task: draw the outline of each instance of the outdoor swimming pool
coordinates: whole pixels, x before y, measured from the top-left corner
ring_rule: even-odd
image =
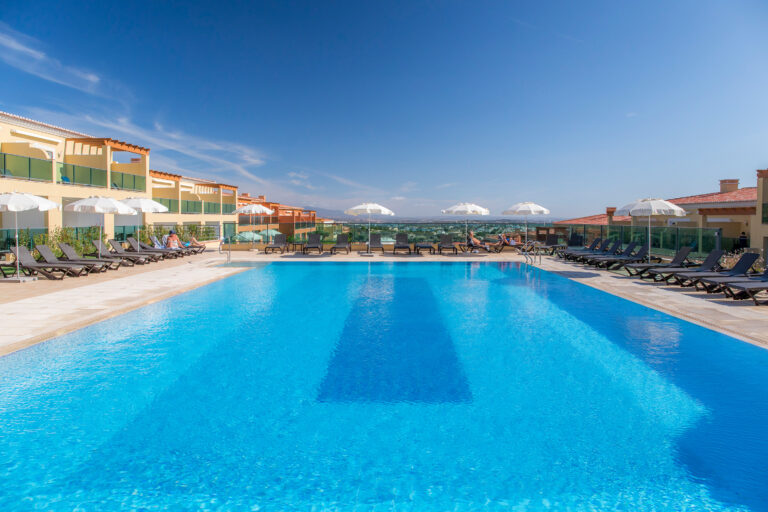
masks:
[[[405,510],[768,510],[768,351],[539,270],[502,263],[273,263],[0,358],[0,510]]]

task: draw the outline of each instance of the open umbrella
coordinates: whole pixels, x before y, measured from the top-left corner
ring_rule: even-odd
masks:
[[[160,203],[151,199],[142,197],[135,197],[133,198],[129,198],[123,201],[124,204],[132,208],[138,212],[147,213],[165,213],[169,211],[167,207]],[[139,253],[141,248],[140,232],[142,219],[139,219],[137,231],[137,235],[139,246]]]
[[[252,215],[271,215],[275,212],[261,204],[254,203],[245,205],[239,208],[234,211],[235,214],[246,214],[251,216],[251,225],[252,223]],[[269,222],[267,222],[267,227],[269,230]]]
[[[367,251],[363,254],[372,256],[373,254],[370,247],[371,227],[371,215],[380,215],[395,216],[394,212],[383,206],[376,203],[363,203],[346,210],[345,210],[344,214],[355,216],[368,214],[368,240]]]
[[[135,215],[138,214],[136,210],[111,197],[92,196],[90,197],[76,201],[65,206],[64,210],[80,213],[89,213],[102,214],[102,224],[99,225],[99,240],[101,240],[101,235],[104,221],[103,219],[106,214]],[[101,244],[98,245],[99,251],[98,250],[99,259],[101,256]]]
[[[648,261],[650,264],[651,258],[651,216],[684,216],[688,214],[684,209],[672,203],[665,200],[652,198],[646,198],[644,199],[639,199],[615,211],[615,215],[628,215],[634,217],[648,217]]]
[[[440,213],[452,215],[461,215],[465,216],[465,238],[468,237],[468,216],[473,215],[481,215],[486,216],[490,214],[488,209],[472,203],[459,203],[441,211]]]
[[[251,242],[260,241],[263,239],[262,235],[253,231],[244,231],[233,237],[236,240],[242,242]]]
[[[42,211],[46,211],[59,208],[59,204],[44,198],[30,194],[13,192],[0,194],[0,212],[13,212],[15,223],[15,239],[16,247],[19,248],[18,227],[18,212],[35,210]],[[19,265],[19,259],[17,255],[16,260],[16,276],[18,282],[22,282]]]
[[[542,206],[532,202],[520,202],[522,203],[517,203],[501,213],[504,215],[524,216],[525,220],[525,242],[527,245],[528,239],[528,222],[527,217],[530,215],[546,215],[550,214],[550,210]]]

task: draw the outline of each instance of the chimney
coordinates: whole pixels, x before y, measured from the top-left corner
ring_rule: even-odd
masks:
[[[615,207],[606,207],[606,211],[607,219],[608,224],[613,224],[613,219],[615,212],[618,209]]]
[[[764,169],[762,170],[758,170],[756,171],[758,179],[759,178],[768,178],[768,169]]]
[[[265,201],[265,195],[259,195],[258,197],[257,195],[257,199],[262,200],[260,201]]]
[[[733,191],[738,190],[739,186],[739,179],[720,179],[720,193],[732,192]]]

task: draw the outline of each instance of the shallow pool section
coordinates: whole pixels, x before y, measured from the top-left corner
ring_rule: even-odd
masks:
[[[466,510],[747,510],[768,511],[768,351],[536,269],[503,263],[290,263],[266,264],[196,290],[0,358],[0,510],[359,510],[461,511]]]

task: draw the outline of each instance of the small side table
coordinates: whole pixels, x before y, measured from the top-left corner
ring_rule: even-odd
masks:
[[[291,251],[296,252],[300,251],[303,252],[304,247],[306,244],[306,242],[300,242],[291,242]]]

